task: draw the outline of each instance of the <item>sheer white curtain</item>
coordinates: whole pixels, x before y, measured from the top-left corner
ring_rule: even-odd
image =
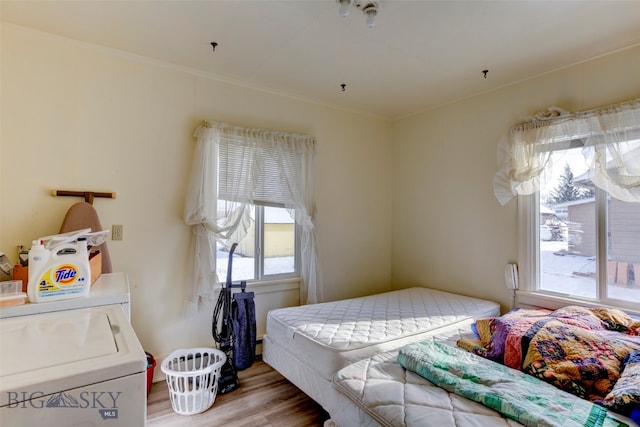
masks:
[[[196,313],[200,298],[210,298],[217,282],[215,260],[216,242],[233,238],[239,240],[245,235],[250,223],[250,205],[255,204],[283,206],[295,213],[295,221],[301,228],[301,279],[300,301],[304,303],[317,303],[317,290],[321,282],[314,222],[314,171],[315,137],[239,127],[221,123],[203,123],[194,131],[197,143],[187,195],[184,216],[185,222],[193,228],[187,296],[185,310],[188,315]]]
[[[558,108],[551,108],[545,113],[530,118],[511,128],[508,134],[501,139],[498,148],[498,157],[499,169],[494,178],[494,193],[499,202],[503,205],[517,195],[532,194],[539,190],[539,178],[545,167],[550,166],[552,151],[582,146],[582,151],[589,168],[589,176],[594,185],[608,192],[612,197],[629,202],[640,202],[640,99],[624,103],[593,110],[571,114]]]

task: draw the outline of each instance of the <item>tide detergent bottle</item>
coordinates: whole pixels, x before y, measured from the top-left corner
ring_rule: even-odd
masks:
[[[90,288],[91,276],[86,238],[80,238],[75,242],[67,243],[48,249],[43,246],[41,241],[34,241],[29,252],[29,274],[27,290],[28,297],[31,303],[54,301],[83,297],[88,295]]]

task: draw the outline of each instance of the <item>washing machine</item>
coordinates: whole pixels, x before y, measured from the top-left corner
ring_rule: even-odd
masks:
[[[13,316],[0,318],[0,426],[37,426],[41,425],[85,427],[94,426],[144,426],[146,419],[146,356],[131,325],[122,304],[98,304],[89,298],[84,302],[76,299],[74,308],[60,310],[60,305],[32,307],[12,311]]]

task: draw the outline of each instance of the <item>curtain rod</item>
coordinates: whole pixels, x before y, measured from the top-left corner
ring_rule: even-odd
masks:
[[[578,119],[605,114],[615,113],[624,110],[629,110],[640,109],[640,98],[636,98],[628,101],[588,110],[571,113],[569,111],[556,107],[550,107],[544,111],[529,117],[528,116],[512,127],[512,131],[520,131],[550,125],[556,122]]]
[[[236,125],[231,124],[222,122],[210,122],[206,120],[201,120],[199,127],[206,128],[232,129],[237,131],[244,132],[255,132],[267,135],[277,135],[308,138],[312,138],[315,142],[315,137],[310,135],[304,134],[294,133],[276,130],[272,130],[261,128],[254,128]]]

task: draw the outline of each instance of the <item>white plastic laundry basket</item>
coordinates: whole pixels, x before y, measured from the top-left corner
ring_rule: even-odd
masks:
[[[180,349],[173,352],[161,362],[161,370],[165,375],[173,408],[176,413],[186,415],[198,414],[207,410],[213,405],[217,392],[221,367],[226,362],[226,356],[222,351],[210,348],[194,348],[190,349]]]

